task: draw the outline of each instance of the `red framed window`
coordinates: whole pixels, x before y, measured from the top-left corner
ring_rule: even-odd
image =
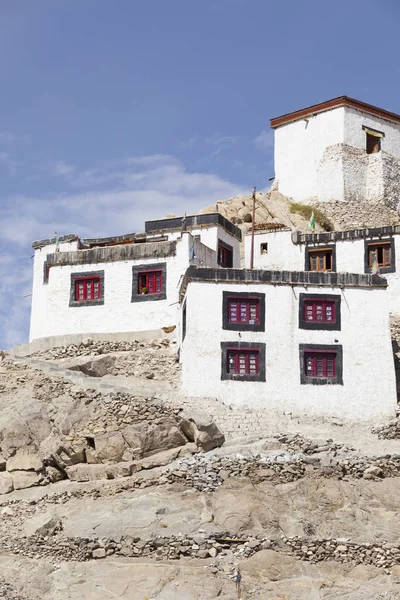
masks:
[[[223,267],[228,268],[232,268],[233,264],[233,250],[230,246],[223,243],[224,242],[218,241],[218,264]]]
[[[259,375],[259,351],[257,350],[227,349],[227,373],[237,375]]]
[[[152,271],[146,271],[138,273],[138,294],[157,294],[162,292],[162,270],[156,270]]]
[[[336,376],[336,359],[337,355],[335,351],[310,351],[304,350],[304,359],[305,375],[308,377],[313,377],[329,379],[334,379]]]
[[[248,298],[244,299],[236,298],[228,298],[228,323],[235,323],[260,324],[260,304],[258,298]]]
[[[75,278],[75,301],[79,302],[84,301],[92,301],[101,299],[101,288],[100,277],[96,277],[84,278]]]
[[[335,323],[336,316],[335,311],[335,307],[336,303],[334,300],[322,299],[317,300],[314,299],[310,300],[304,300],[304,321],[311,323]]]

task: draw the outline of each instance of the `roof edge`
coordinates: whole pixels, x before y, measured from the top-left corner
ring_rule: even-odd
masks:
[[[339,97],[292,112],[270,119],[270,127],[274,129],[292,122],[312,116],[330,110],[341,107],[353,108],[393,122],[400,123],[400,115],[347,96],[339,96]]]

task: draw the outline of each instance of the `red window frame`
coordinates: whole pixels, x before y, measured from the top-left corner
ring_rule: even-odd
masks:
[[[336,301],[324,298],[319,299],[304,299],[304,310],[303,317],[305,323],[336,323]]]
[[[228,374],[235,375],[252,375],[256,376],[259,375],[259,350],[255,349],[246,349],[228,348],[226,354],[227,360],[226,369]]]
[[[228,323],[260,324],[260,303],[259,298],[249,298],[229,297],[227,302],[228,316]]]
[[[140,271],[138,274],[138,293],[153,294],[158,294],[162,292],[162,270]],[[144,292],[141,290],[147,290]]]
[[[99,276],[93,276],[89,277],[75,278],[74,282],[75,288],[75,301],[77,302],[101,300],[101,281]]]
[[[228,268],[232,268],[233,262],[233,250],[223,243],[224,242],[218,241],[218,264],[223,267]]]
[[[333,350],[331,351],[328,350],[318,351],[310,349],[304,349],[304,365],[305,375],[308,377],[314,377],[328,379],[336,379],[336,366],[337,352]]]

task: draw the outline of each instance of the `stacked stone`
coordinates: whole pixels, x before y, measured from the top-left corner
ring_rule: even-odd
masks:
[[[156,348],[165,348],[176,343],[172,340],[164,339],[155,341],[147,342],[135,340],[131,341],[102,341],[104,340],[95,341],[89,338],[78,344],[72,344],[53,348],[33,353],[30,358],[50,360],[57,360],[65,358],[74,358],[78,356],[83,356],[107,354],[115,352],[136,351],[141,349]]]
[[[391,420],[387,425],[380,427],[373,428],[372,431],[373,433],[377,434],[379,439],[400,439],[400,417],[395,417],[397,418]]]
[[[288,551],[299,559],[314,562],[319,562],[325,560],[334,560],[342,562],[354,562],[360,564],[369,564],[383,568],[387,568],[400,563],[400,543],[392,544],[384,542],[360,544],[355,544],[348,540],[338,540],[330,538],[308,541],[303,538],[298,537],[284,538],[281,539],[285,544]]]
[[[107,538],[72,538],[62,537],[57,531],[44,535],[36,535],[14,539],[8,538],[1,540],[2,549],[12,553],[34,558],[49,557],[57,560],[84,561],[92,559],[100,559],[113,555],[137,558],[144,557],[159,560],[177,560],[184,558],[206,559],[226,556],[241,559],[247,558],[265,548],[292,555],[298,559],[315,563],[328,560],[373,565],[379,568],[388,569],[400,563],[400,542],[394,544],[381,542],[358,544],[346,539],[325,538],[319,539],[300,537],[282,537],[274,540],[261,535],[253,536],[245,536],[228,532],[208,533],[200,529],[195,535],[156,536],[152,539],[141,539],[140,537],[124,536],[118,541]]]

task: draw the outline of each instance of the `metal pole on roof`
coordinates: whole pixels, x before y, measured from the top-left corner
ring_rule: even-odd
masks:
[[[252,214],[252,225],[251,246],[250,267],[250,269],[253,269],[254,265],[254,235],[255,231],[254,227],[255,223],[254,224],[255,218],[255,213],[256,191],[256,187],[253,188],[252,197],[253,201]]]

